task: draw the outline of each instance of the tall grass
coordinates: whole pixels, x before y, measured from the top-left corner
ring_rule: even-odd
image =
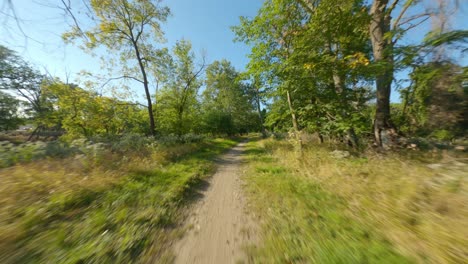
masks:
[[[216,139],[197,143],[166,146],[150,146],[145,149],[124,152],[104,151],[92,156],[80,155],[63,159],[49,158],[0,170],[0,263],[110,263],[151,262],[154,256],[161,257],[169,240],[174,236],[173,228],[180,220],[180,206],[186,202],[193,186],[211,174],[214,169],[213,158],[237,143],[233,140]]]
[[[272,262],[281,263],[402,263],[408,262],[425,263],[462,263],[466,261],[468,245],[467,241],[468,199],[466,189],[467,165],[459,160],[445,159],[433,169],[429,168],[420,153],[417,160],[396,154],[384,156],[373,155],[336,159],[331,154],[331,150],[325,147],[310,145],[305,148],[300,160],[289,143],[270,139],[250,144],[248,158],[251,162],[246,173],[247,187],[252,200],[264,219],[265,246],[251,253],[258,263]]]

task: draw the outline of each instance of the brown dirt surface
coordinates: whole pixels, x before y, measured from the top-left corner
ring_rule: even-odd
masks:
[[[189,263],[193,264],[200,263],[206,264],[215,263],[248,263],[249,261],[246,251],[247,248],[256,243],[255,226],[251,217],[247,212],[247,205],[242,191],[241,168],[243,147],[245,143],[241,143],[219,159],[217,172],[210,180],[209,185],[202,193],[202,198],[194,205],[186,222],[186,227],[188,230],[183,238],[174,244],[173,253],[175,257],[174,263]]]

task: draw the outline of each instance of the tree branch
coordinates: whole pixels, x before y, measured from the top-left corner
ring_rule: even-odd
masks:
[[[399,24],[399,22],[411,5],[414,0],[408,0],[408,2],[406,2],[402,10],[397,18],[394,22],[393,25],[393,29],[395,29]],[[395,0],[395,2],[398,2],[398,0]]]
[[[394,1],[388,9],[388,13],[391,14],[397,5],[399,1],[400,0],[394,0]],[[411,1],[413,0],[409,0]]]
[[[103,84],[102,84],[100,88],[102,89],[105,86],[112,81],[122,79],[131,79],[137,81],[141,83],[145,83],[143,81],[137,78],[132,76],[128,76],[124,75],[124,76],[110,78]]]
[[[410,22],[412,21],[420,18],[426,16],[429,18],[432,15],[429,13],[422,13],[424,14],[415,15],[408,18],[407,18],[399,23],[397,24],[394,23],[394,27],[400,26]],[[396,20],[395,22],[397,22]]]
[[[316,1],[314,0],[313,1],[312,3],[307,0],[298,0],[299,4],[304,8],[311,14],[313,14],[315,11],[315,7]]]
[[[70,2],[66,3],[65,0],[61,0],[62,3],[64,7],[65,12],[71,17],[74,22],[75,26],[78,30],[81,36],[84,37],[87,42],[89,42],[89,40],[85,33],[84,32],[79,25],[77,18],[76,18],[71,9],[71,7]]]
[[[427,17],[415,24],[410,24],[410,26],[405,29],[402,29],[402,32],[406,32],[420,25],[426,21],[431,17],[429,16]],[[400,37],[394,38],[396,39],[392,41],[393,44],[397,44],[395,43],[401,38],[402,34],[400,34]]]

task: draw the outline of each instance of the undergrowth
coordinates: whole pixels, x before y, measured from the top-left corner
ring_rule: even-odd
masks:
[[[355,157],[336,159],[326,147],[313,145],[305,147],[302,158],[298,158],[293,146],[286,141],[270,139],[248,143],[247,156],[248,163],[245,175],[246,187],[249,197],[262,220],[264,246],[249,251],[255,263],[464,263],[467,255],[466,222],[468,218],[466,207],[468,200],[466,194],[466,166],[461,163],[435,170],[428,168],[424,162],[404,159],[398,155]]]
[[[236,144],[236,140],[216,139],[195,143],[166,146],[150,147],[142,151],[120,153],[113,151],[104,151],[93,157],[79,155],[63,159],[48,158],[39,162],[32,162],[0,170],[0,263],[142,263],[154,261],[154,257],[161,256],[171,237],[171,229],[180,219],[179,207],[189,199],[191,188],[204,178],[212,174],[214,167],[213,158]]]

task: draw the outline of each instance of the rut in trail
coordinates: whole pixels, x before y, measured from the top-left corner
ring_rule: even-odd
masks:
[[[245,143],[240,143],[221,158],[218,164],[218,170],[210,181],[210,185],[207,190],[203,192],[203,197],[200,201],[196,203],[191,214],[186,222],[187,228],[189,229],[183,238],[174,245],[173,252],[175,255],[175,263],[198,263],[209,264],[214,263],[218,264],[231,263],[245,263],[249,262],[245,253],[245,247],[255,244],[256,239],[254,230],[255,226],[246,211],[246,202],[242,192],[242,183],[240,178],[242,153]]]

